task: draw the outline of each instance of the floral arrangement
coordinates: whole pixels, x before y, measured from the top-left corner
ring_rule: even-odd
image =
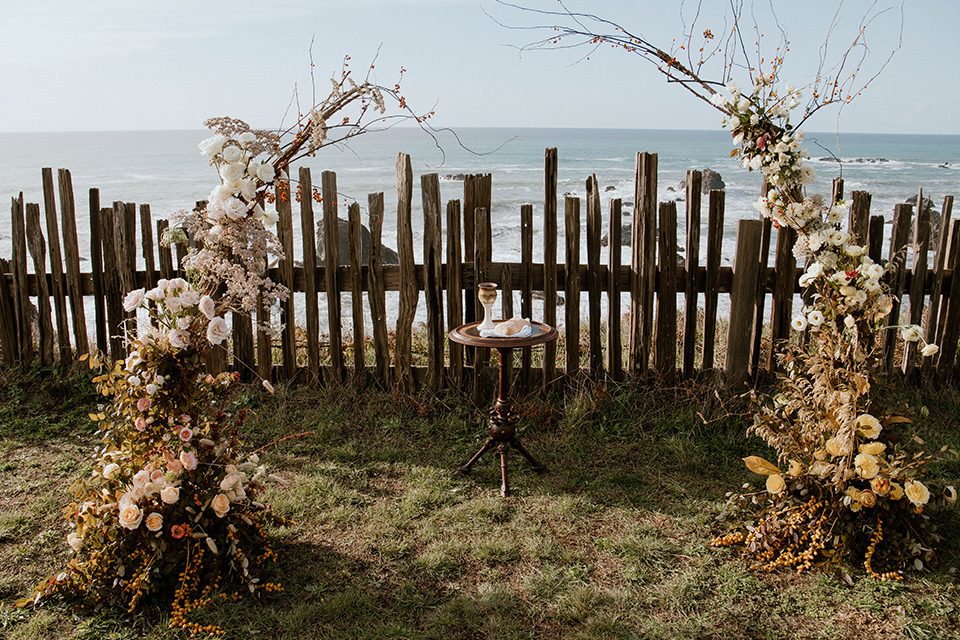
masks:
[[[802,147],[803,133],[789,126],[790,110],[799,105],[801,91],[789,86],[778,94],[773,75],[759,75],[748,94],[731,82],[726,85],[728,95],[716,94],[711,102],[725,112],[724,125],[732,131],[742,167],[761,171],[774,190],[756,206],[778,228],[792,228],[799,234],[793,253],[809,264],[798,283],[813,294],[791,325],[798,331],[810,331],[807,345],[787,347],[781,356],[786,370],[774,395],[761,401],[751,430],[778,451],[778,465],[754,456],[744,459],[750,471],[766,476],[767,500],[758,521],[745,532],[738,531],[713,541],[718,546],[742,542],[760,569],[778,568],[841,570],[856,552],[862,554],[865,572],[881,579],[901,579],[904,568],[922,569],[934,561],[935,525],[922,511],[933,497],[921,478],[932,456],[911,450],[895,427],[910,420],[891,411],[874,393],[881,375],[880,339],[894,304],[886,285],[897,266],[876,264],[841,226],[848,208],[845,202],[826,203],[820,196],[801,197],[801,187],[814,179]],[[921,356],[936,355],[938,347],[924,342],[918,325],[898,326],[903,340],[922,343]],[[733,496],[731,504],[760,503],[757,494]],[[947,487],[943,497],[948,503],[956,500],[954,487]]]
[[[271,227],[278,221],[269,190],[282,179],[290,162],[367,130],[363,119],[370,109],[385,114],[384,93],[396,99],[402,110],[421,123],[398,93],[370,82],[354,83],[345,63],[329,97],[300,118],[294,128],[278,133],[254,129],[234,118],[215,118],[206,122],[215,134],[198,145],[221,178],[203,207],[180,214],[181,222],[163,241],[176,241],[189,231],[198,242],[185,261],[186,277],[159,281],[155,287],[128,292],[123,303],[126,311],[139,315],[137,328],[127,327],[127,359],[110,364],[100,354],[90,354],[89,365],[102,371],[94,380],[107,402],[92,416],[103,444],[96,449],[92,471],[73,485],[75,499],[64,512],[71,529],[66,540],[73,553],[65,569],[37,586],[35,595],[18,604],[36,606],[56,596],[93,606],[123,606],[132,612],[150,595],[172,601],[171,624],[196,634],[222,635],[222,630],[188,621],[189,612],[216,599],[279,591],[281,585],[269,579],[269,565],[274,556],[264,526],[284,521],[259,500],[267,479],[283,480],[268,473],[257,452],[244,453],[237,433],[246,413],[228,414],[225,410],[235,375],[210,376],[204,368],[211,349],[230,337],[227,311],[249,313],[261,299],[268,305],[286,296],[288,292],[265,275],[269,257],[283,258],[281,246]],[[332,124],[350,104],[359,107],[356,113]]]

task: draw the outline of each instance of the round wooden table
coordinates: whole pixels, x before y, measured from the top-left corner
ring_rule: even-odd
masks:
[[[499,388],[497,401],[490,411],[490,435],[479,451],[464,465],[458,469],[459,473],[468,474],[473,464],[488,451],[495,447],[500,456],[502,479],[501,495],[505,497],[509,495],[507,457],[510,446],[520,452],[530,463],[534,471],[539,473],[546,471],[546,467],[537,462],[518,440],[516,434],[516,424],[519,417],[513,408],[510,398],[510,386],[512,363],[512,349],[522,347],[527,347],[546,343],[556,339],[559,335],[556,329],[540,322],[531,321],[532,333],[526,337],[481,337],[477,328],[480,322],[465,324],[450,331],[448,336],[451,341],[474,347],[496,348],[500,355]],[[500,319],[495,325],[505,321]]]

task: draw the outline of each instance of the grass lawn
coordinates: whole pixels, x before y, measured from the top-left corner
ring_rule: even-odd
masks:
[[[234,403],[252,410],[244,439],[251,449],[296,432],[311,433],[270,449],[264,458],[289,484],[272,486],[266,500],[296,525],[272,530],[284,592],[260,601],[246,599],[197,612],[195,622],[220,625],[230,638],[407,638],[411,639],[502,638],[960,638],[960,591],[955,570],[960,562],[960,514],[954,509],[928,512],[940,521],[944,542],[938,569],[900,583],[879,583],[852,566],[853,586],[822,574],[752,573],[735,548],[713,549],[708,542],[730,525],[717,520],[729,492],[758,479],[743,468],[742,456],[770,454],[760,441],[746,438],[749,404],[707,385],[690,385],[678,388],[591,386],[565,400],[529,398],[521,403],[523,442],[550,471],[537,476],[519,455],[511,454],[511,498],[499,497],[499,464],[488,453],[468,478],[451,473],[476,451],[485,436],[484,413],[456,395],[403,397],[375,390],[292,388],[267,397],[254,388],[239,392]],[[61,510],[69,501],[71,481],[90,468],[95,439],[86,415],[98,402],[86,373],[63,378],[44,371],[26,375],[0,370],[0,639],[83,638],[95,639],[180,638],[187,634],[169,628],[165,606],[151,604],[131,618],[113,610],[82,614],[63,604],[32,611],[11,608],[40,579],[59,570],[69,556]],[[919,414],[929,412],[920,432],[930,451],[945,444],[960,449],[960,394],[954,387],[892,390]],[[960,462],[944,460],[930,470],[948,484],[960,485]]]

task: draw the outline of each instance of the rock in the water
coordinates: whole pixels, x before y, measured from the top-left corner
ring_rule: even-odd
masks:
[[[933,247],[938,240],[941,223],[941,212],[935,207],[931,197],[924,197],[923,209],[929,213],[930,227],[930,243]],[[914,207],[914,219],[919,213],[917,206],[918,195],[914,195],[906,198],[905,203]],[[911,223],[909,242],[914,242],[913,236],[915,225]]]
[[[605,192],[613,191],[616,190],[616,186],[612,185],[608,185],[605,189]]]
[[[461,173],[459,174],[447,174],[441,177],[440,180],[453,181],[465,181],[465,175]]]
[[[630,246],[631,242],[631,230],[632,226],[630,222],[621,224],[621,246]],[[609,236],[606,232],[601,239],[601,246],[606,247],[609,243]]]
[[[349,221],[338,218],[339,252],[339,265],[349,265],[350,261],[349,236]],[[370,232],[366,226],[361,225],[361,264],[368,264],[370,251]],[[318,264],[322,264],[325,259],[325,249],[323,223],[322,219],[317,225],[317,256]],[[397,252],[383,244],[381,252],[383,264],[388,265],[395,265],[399,264]]]
[[[708,194],[713,190],[718,190],[725,189],[725,183],[719,173],[707,168],[701,170],[702,177],[701,190],[702,194]],[[679,183],[678,189],[686,192],[686,178]]]

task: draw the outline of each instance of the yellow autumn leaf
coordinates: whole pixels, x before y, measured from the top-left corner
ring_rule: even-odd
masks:
[[[750,457],[742,458],[749,470],[760,475],[769,475],[781,473],[779,468],[762,458],[755,456],[748,456]]]
[[[92,413],[88,413],[88,418],[92,421],[99,421],[100,419],[99,415],[97,414]]]
[[[912,423],[912,420],[906,417],[900,416],[888,416],[882,420],[884,425],[899,423]]]

